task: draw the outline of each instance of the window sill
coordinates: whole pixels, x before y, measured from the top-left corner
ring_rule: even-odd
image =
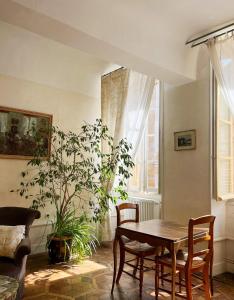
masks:
[[[161,203],[161,194],[153,193],[131,193],[129,192],[128,194],[129,198],[136,200],[145,200],[154,201],[158,203]]]
[[[217,198],[218,201],[224,201],[233,200],[234,198],[234,194],[232,193],[228,194],[227,194],[219,196]]]

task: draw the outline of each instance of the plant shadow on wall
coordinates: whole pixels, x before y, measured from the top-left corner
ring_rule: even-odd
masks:
[[[101,119],[97,119],[94,124],[84,124],[78,134],[71,132],[65,133],[57,127],[52,127],[51,142],[51,153],[48,159],[42,158],[42,149],[39,142],[32,159],[28,163],[27,169],[21,173],[22,179],[20,183],[20,187],[17,191],[21,197],[32,200],[32,207],[36,209],[41,208],[47,209],[47,204],[53,205],[55,212],[55,219],[51,220],[52,224],[52,232],[48,237],[47,245],[51,262],[65,261],[74,256],[80,259],[87,255],[91,255],[97,244],[97,239],[95,236],[95,228],[94,223],[103,223],[110,207],[110,202],[116,204],[118,198],[122,200],[127,199],[126,185],[128,179],[131,175],[131,169],[134,165],[129,153],[131,146],[125,139],[121,139],[118,144],[114,144],[113,138],[109,135],[107,127],[103,125]],[[115,178],[114,188],[112,189],[114,178]],[[106,151],[102,151],[105,147]]]

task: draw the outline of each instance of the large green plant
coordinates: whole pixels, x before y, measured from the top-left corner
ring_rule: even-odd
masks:
[[[91,220],[95,222],[102,222],[109,209],[110,202],[116,203],[117,199],[125,200],[127,197],[126,186],[128,178],[131,176],[131,169],[134,165],[129,152],[131,147],[125,139],[121,139],[118,144],[114,144],[113,139],[110,135],[107,127],[103,125],[101,119],[97,119],[94,124],[86,124],[81,127],[80,133],[68,132],[68,134],[56,127],[52,127],[51,140],[51,151],[50,155],[47,159],[43,158],[43,150],[40,146],[40,141],[33,157],[28,163],[28,168],[21,173],[22,179],[18,191],[21,196],[27,199],[32,199],[32,207],[36,209],[45,207],[48,202],[55,207],[56,215],[55,224],[61,224],[64,228],[67,226],[66,218],[69,213],[75,210],[78,211],[78,215],[86,215],[85,219]],[[57,225],[54,228],[55,234],[60,232]],[[114,189],[111,189],[114,177],[115,179]],[[105,145],[106,151],[103,151],[102,145]]]
[[[98,242],[96,237],[94,228],[86,217],[85,215],[77,216],[74,210],[70,210],[72,211],[67,211],[63,218],[57,211],[56,220],[52,225],[52,232],[49,236],[47,246],[50,247],[51,240],[55,237],[64,238],[62,237],[67,237],[71,238],[71,245],[64,240],[64,249],[69,248],[68,249],[73,256],[79,259],[92,254],[92,250],[96,250],[96,245]],[[66,255],[66,252],[63,254]]]

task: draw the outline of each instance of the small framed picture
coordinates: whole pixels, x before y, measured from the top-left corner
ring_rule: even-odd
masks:
[[[191,150],[196,149],[196,130],[188,130],[186,131],[175,132],[174,135],[174,143],[175,151],[186,150]]]

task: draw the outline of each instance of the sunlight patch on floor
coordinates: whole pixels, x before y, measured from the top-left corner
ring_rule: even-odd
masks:
[[[84,261],[76,265],[66,265],[60,266],[60,269],[55,268],[51,268],[45,269],[35,272],[32,273],[26,276],[25,281],[25,285],[33,285],[42,281],[52,282],[58,280],[67,278],[76,275],[81,275],[89,273],[104,270],[108,268],[104,265],[100,264],[90,260],[84,260]]]
[[[160,291],[158,295],[159,295],[159,298],[161,295],[162,299],[167,298],[171,298],[171,295],[168,293],[161,291]],[[153,291],[150,295],[154,297],[155,297],[155,291]]]

